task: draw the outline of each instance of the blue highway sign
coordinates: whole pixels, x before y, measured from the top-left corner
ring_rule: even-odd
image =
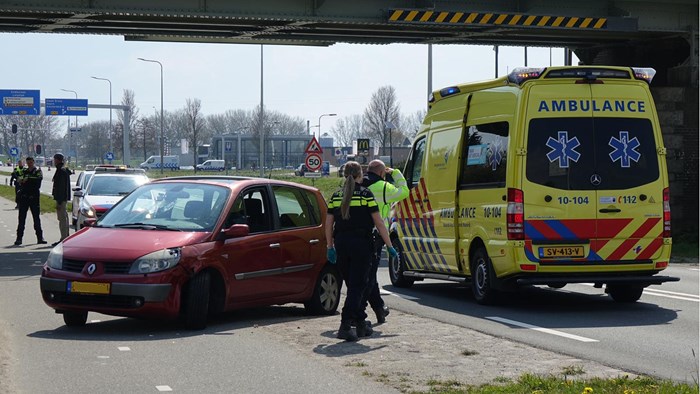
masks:
[[[61,116],[88,116],[88,99],[53,99],[45,98],[45,111],[46,115]]]
[[[114,159],[114,154],[111,152],[107,152],[105,155],[105,159],[109,161],[115,160]]]
[[[40,115],[40,90],[0,90],[0,115]]]
[[[17,156],[19,155],[19,151],[17,147],[11,147],[10,150],[10,155],[13,156]]]

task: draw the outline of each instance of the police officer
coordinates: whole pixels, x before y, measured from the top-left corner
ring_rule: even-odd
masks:
[[[23,164],[22,160],[19,160],[16,167],[13,170],[10,179],[10,187],[14,184],[15,188],[15,200],[16,204],[15,209],[19,209],[19,198],[18,198],[20,186],[19,181],[22,175],[23,169]]]
[[[53,158],[56,169],[53,178],[52,196],[56,202],[56,207],[57,217],[59,224],[60,236],[60,240],[51,245],[55,246],[69,236],[69,220],[67,210],[67,201],[71,199],[71,187],[70,176],[72,172],[64,166],[64,156],[60,153],[56,153]]]
[[[26,157],[27,168],[23,170],[21,177],[19,179],[20,186],[19,197],[19,211],[17,233],[17,238],[14,244],[21,245],[24,233],[27,211],[31,210],[38,244],[46,244],[41,226],[40,215],[40,188],[43,176],[40,168],[35,167],[33,157]]]
[[[409,195],[409,189],[406,180],[399,169],[387,167],[382,160],[373,160],[369,163],[367,173],[363,179],[362,186],[368,188],[373,194],[377,203],[380,215],[383,220],[383,225],[388,228],[388,219],[391,209],[391,204],[402,200]],[[370,270],[368,286],[363,295],[363,306],[369,303],[376,315],[378,325],[384,323],[389,311],[381,297],[376,277],[384,243],[376,228],[373,234],[373,242],[374,246],[373,263]]]
[[[345,180],[343,189],[334,193],[329,201],[326,222],[327,257],[330,264],[337,261],[347,288],[347,293],[341,315],[341,323],[336,337],[348,341],[357,341],[359,337],[372,335],[371,325],[365,322],[366,315],[362,303],[362,293],[367,285],[369,272],[372,262],[373,247],[371,243],[371,234],[374,227],[378,228],[381,235],[388,248],[390,255],[396,256],[396,252],[391,244],[388,232],[381,219],[378,207],[370,190],[361,186],[362,178],[362,169],[359,163],[350,160],[345,166],[344,172]],[[357,328],[353,332],[352,324]]]

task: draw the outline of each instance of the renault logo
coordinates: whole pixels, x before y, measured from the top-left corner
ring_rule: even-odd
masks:
[[[96,270],[96,265],[93,263],[92,263],[88,266],[87,271],[89,275],[93,275]]]
[[[599,174],[593,174],[590,179],[590,182],[595,186],[597,186],[601,184],[602,180]]]

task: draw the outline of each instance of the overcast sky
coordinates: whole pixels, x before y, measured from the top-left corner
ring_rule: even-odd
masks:
[[[124,88],[133,90],[142,116],[160,110],[160,69],[157,64],[138,61],[139,57],[161,61],[164,69],[164,109],[170,111],[184,107],[187,98],[199,98],[202,102],[202,110],[205,115],[221,113],[229,109],[251,110],[260,103],[260,45],[125,42],[121,36],[37,34],[4,34],[0,35],[0,43],[6,56],[2,62],[1,89],[40,89],[42,102],[45,98],[74,98],[73,94],[60,89],[76,90],[78,96],[92,104],[109,104],[109,82],[90,79],[95,76],[112,80],[112,104],[120,104]],[[390,85],[396,89],[402,113],[409,114],[425,107],[427,98],[427,45],[359,45],[337,44],[330,47],[264,46],[264,108],[311,121],[311,125],[317,125],[320,114],[335,113],[340,117],[362,114],[373,93],[381,86]],[[454,84],[493,78],[496,72],[493,46],[435,46],[433,50],[433,91]],[[501,47],[499,51],[499,76],[504,75],[515,67],[524,66],[524,51],[522,47]],[[528,66],[549,66],[550,50],[546,48],[528,48]],[[108,110],[90,109],[88,117],[81,117],[80,123],[110,119]],[[564,60],[563,48],[556,48],[551,51],[552,65],[562,65]],[[329,132],[337,118],[323,117],[322,132]]]

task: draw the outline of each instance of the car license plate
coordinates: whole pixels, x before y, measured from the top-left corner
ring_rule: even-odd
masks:
[[[584,246],[560,246],[558,247],[543,247],[539,248],[539,252],[540,258],[546,259],[551,258],[584,258]]]
[[[70,293],[98,294],[110,294],[110,283],[83,282],[68,282],[68,286],[67,291]]]

